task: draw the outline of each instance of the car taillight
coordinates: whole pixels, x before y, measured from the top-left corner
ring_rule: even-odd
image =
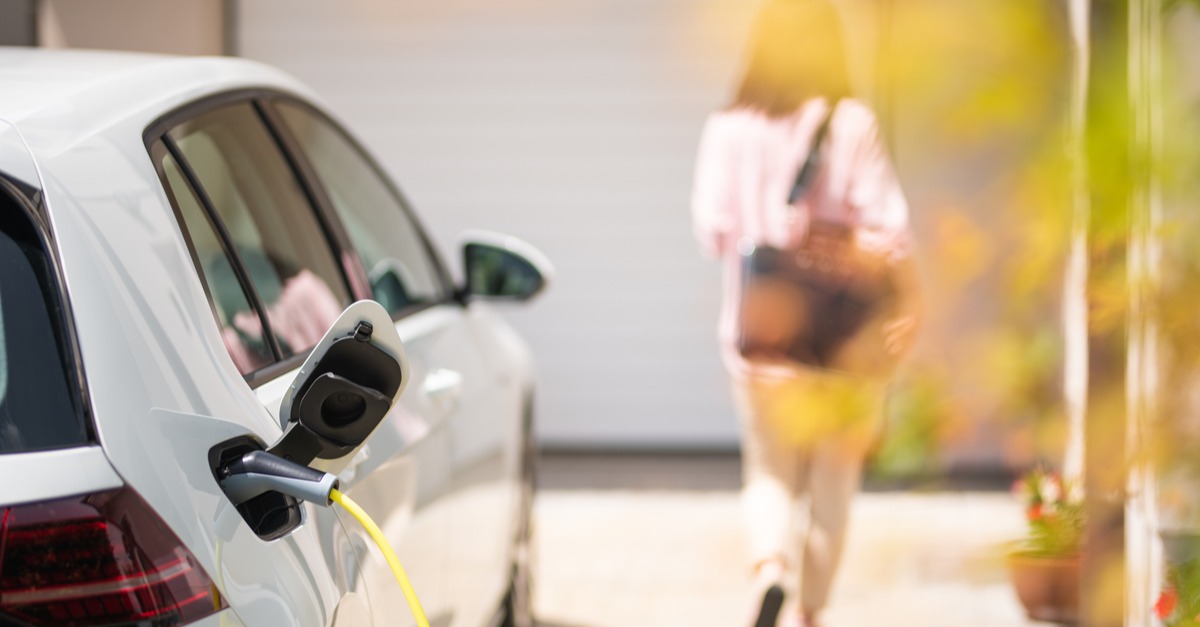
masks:
[[[226,606],[195,558],[138,494],[128,488],[51,501],[3,508],[0,512],[0,623],[4,615],[36,625],[147,625],[162,626],[187,624]]]

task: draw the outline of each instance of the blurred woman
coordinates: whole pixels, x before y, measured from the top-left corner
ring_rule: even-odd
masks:
[[[875,115],[865,103],[851,96],[841,26],[835,7],[822,0],[769,0],[759,15],[752,34],[747,63],[731,105],[709,116],[699,147],[692,200],[695,231],[703,252],[724,261],[724,289],[719,334],[723,358],[730,373],[742,429],[743,497],[756,593],[753,625],[816,625],[820,611],[826,606],[842,551],[851,501],[858,489],[864,457],[878,427],[887,381],[850,376],[778,362],[758,362],[745,359],[737,351],[740,264],[739,243],[784,247],[801,239],[813,221],[838,223],[851,228],[858,247],[884,257],[892,267],[901,301],[912,303],[914,292],[907,205],[880,137]],[[916,315],[906,312],[873,329],[887,353],[905,352],[915,335]],[[788,197],[800,167],[813,149],[822,151],[821,165],[801,206],[789,206]],[[792,518],[798,500],[803,500],[807,515],[803,532],[796,538]],[[819,128],[828,121],[826,137],[820,146],[813,146]],[[915,312],[910,303],[897,311]]]

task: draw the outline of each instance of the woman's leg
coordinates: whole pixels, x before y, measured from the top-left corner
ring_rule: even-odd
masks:
[[[792,518],[805,460],[801,448],[786,444],[776,433],[768,416],[778,385],[749,381],[734,381],[734,393],[741,421],[742,439],[741,447],[743,480],[742,503],[751,561],[757,575],[779,578],[785,569],[790,547],[795,546]]]
[[[814,452],[810,461],[806,484],[810,506],[810,522],[802,553],[801,594],[801,608],[806,618],[810,620],[826,605],[844,547],[852,500],[859,489],[866,447],[857,441],[835,441],[822,444]]]

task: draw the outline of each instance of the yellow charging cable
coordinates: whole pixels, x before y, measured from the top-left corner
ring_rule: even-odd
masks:
[[[380,529],[358,504],[335,488],[330,491],[330,499],[339,504],[357,519],[377,545],[383,554],[403,592],[413,615],[417,622],[418,627],[430,627],[429,623],[412,586],[401,564],[389,543]]]

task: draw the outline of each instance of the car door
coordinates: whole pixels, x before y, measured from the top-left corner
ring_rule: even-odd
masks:
[[[517,406],[516,399],[500,392],[514,388],[515,377],[505,379],[504,364],[490,358],[480,334],[486,332],[456,297],[440,262],[401,196],[349,135],[313,106],[282,96],[270,101],[269,111],[321,191],[353,247],[373,297],[392,313],[412,366],[414,392],[406,395],[412,409],[426,419],[423,425],[449,439],[449,454],[420,469],[449,479],[439,492],[421,494],[436,499],[432,507],[446,517],[442,521],[449,536],[442,567],[449,625],[483,626],[493,615],[507,586],[515,506],[513,483],[519,456],[510,408]],[[402,442],[371,442],[372,468],[403,453]],[[402,555],[415,539],[401,535],[395,538]],[[365,485],[388,481],[377,477],[361,477]],[[386,509],[386,494],[372,504]],[[379,603],[379,595],[372,593],[372,604]]]
[[[266,503],[287,513],[263,528],[243,519],[223,497],[212,515],[211,530],[216,562],[215,583],[244,622],[251,625],[286,624],[345,624],[337,616],[350,616],[355,606],[367,607],[365,596],[346,585],[334,566],[354,553],[348,536],[340,530],[340,523],[329,511],[305,505],[283,499]],[[180,161],[159,141],[151,148],[169,197],[176,209],[180,225],[188,237],[199,274],[220,327],[221,340],[239,370],[247,376],[276,364],[264,327],[257,322],[256,299],[237,279],[237,257],[228,248],[201,202],[199,189],[189,182]],[[247,406],[256,401],[245,381],[233,379],[215,387],[207,380],[206,393],[223,392],[222,398],[208,397],[197,400],[197,407],[177,410],[156,410],[155,420],[176,435],[170,441],[184,443],[204,454],[239,451],[234,446],[254,448],[271,444],[281,433],[278,424],[262,409]],[[183,453],[147,447],[142,455],[152,458],[162,455],[184,459]],[[114,455],[125,456],[125,452],[113,450]]]
[[[194,262],[203,277],[225,349],[263,406],[273,417],[305,356],[345,306],[364,295],[362,282],[335,229],[314,207],[311,194],[251,96],[220,99],[168,125],[158,150],[164,179],[186,229]],[[361,503],[391,537],[403,535],[404,542],[394,542],[427,609],[436,622],[443,604],[439,571],[445,544],[445,525],[429,504],[447,480],[435,462],[446,457],[447,440],[420,399],[404,398],[353,460],[325,470],[339,473],[344,492]],[[374,624],[406,624],[408,613],[382,558],[357,530],[347,536],[343,522],[357,526],[351,518],[339,522],[332,510],[319,510],[313,515],[326,523],[321,527],[328,536],[319,539],[349,581],[337,581],[344,595],[361,594],[377,610]],[[260,436],[269,446],[280,433],[274,429]],[[351,547],[345,554],[338,552],[343,540]],[[189,193],[194,202],[178,201]]]

